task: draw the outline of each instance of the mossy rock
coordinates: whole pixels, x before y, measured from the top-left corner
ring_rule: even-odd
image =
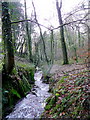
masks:
[[[14,68],[11,75],[8,75],[3,73],[2,78],[3,79],[2,83],[3,89],[4,91],[8,91],[8,93],[4,95],[3,93],[3,111],[4,113],[2,114],[5,114],[5,112],[8,112],[4,110],[8,108],[12,108],[12,107],[18,100],[26,95],[31,89],[31,82],[32,80],[34,84],[34,75],[35,69],[34,67],[28,68],[31,66],[20,65],[22,66],[16,66],[16,68]],[[7,102],[6,100],[7,98]]]
[[[50,75],[43,75],[43,79],[42,77],[44,83],[49,84],[51,77]]]

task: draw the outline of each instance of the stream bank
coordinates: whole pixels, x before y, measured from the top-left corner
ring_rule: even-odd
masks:
[[[60,66],[54,65],[51,70],[52,77],[50,85],[50,87],[52,94],[46,101],[47,103],[45,107],[45,110],[41,117],[44,118],[49,119],[47,118],[56,119],[79,119],[83,120],[85,119],[89,120],[90,118],[90,81],[90,69],[88,68],[83,64],[73,64],[71,65],[66,65]]]
[[[8,116],[5,117],[7,118],[11,118],[9,119],[16,118],[30,118],[34,119],[35,118],[39,118],[41,115],[43,113],[46,102],[45,103],[46,98],[48,98],[51,94],[47,91],[49,91],[49,85],[45,83],[43,83],[42,75],[42,71],[36,71],[35,76],[34,74],[35,83],[34,87],[30,90],[32,91],[26,95],[27,96],[23,98],[22,101],[21,101],[15,105],[15,109],[14,107],[12,114],[11,112]]]
[[[35,80],[34,81],[34,76],[35,68],[33,64],[29,64],[21,63],[17,62],[17,63],[11,74],[6,74],[2,69],[2,117],[4,120],[5,116],[7,116],[13,109],[13,108],[17,102],[19,100],[26,96],[29,91],[30,93],[30,91],[34,84]]]

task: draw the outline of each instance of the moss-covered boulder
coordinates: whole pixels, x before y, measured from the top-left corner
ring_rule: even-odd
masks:
[[[2,102],[3,104],[2,103],[3,107],[3,114],[4,116],[8,114],[13,107],[13,106],[17,101],[23,97],[29,92],[30,92],[31,89],[35,81],[34,79],[34,75],[35,69],[34,65],[26,64],[17,63],[15,67],[10,75],[6,74],[3,71],[2,74],[2,91],[3,95],[2,93],[3,98]]]

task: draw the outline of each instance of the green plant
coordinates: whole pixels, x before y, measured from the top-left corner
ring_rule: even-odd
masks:
[[[2,99],[3,105],[8,103],[8,99],[7,98],[9,91],[4,89],[2,91]]]
[[[46,105],[45,108],[45,110],[50,110],[52,107],[52,105]]]
[[[67,76],[63,76],[58,82],[58,84],[64,83],[66,78],[67,78]]]
[[[56,103],[56,99],[55,96],[53,96],[50,101],[49,104],[50,105],[54,105]]]
[[[13,95],[15,95],[19,98],[21,98],[20,93],[19,95],[18,91],[13,88],[10,90],[10,93]]]
[[[14,67],[12,71],[12,74],[17,75],[18,73],[15,67]]]

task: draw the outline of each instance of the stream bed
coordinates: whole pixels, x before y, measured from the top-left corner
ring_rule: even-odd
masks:
[[[16,104],[14,108],[12,113],[11,113],[7,116],[5,117],[7,118],[11,118],[9,119],[16,118],[30,118],[34,119],[35,118],[39,118],[42,113],[44,110],[45,104],[46,104],[45,102],[46,98],[47,98],[52,94],[48,92],[49,88],[49,85],[44,83],[43,84],[42,77],[42,71],[37,71],[34,76],[35,82],[35,84],[30,93],[26,95],[26,97],[22,99],[19,103]]]

